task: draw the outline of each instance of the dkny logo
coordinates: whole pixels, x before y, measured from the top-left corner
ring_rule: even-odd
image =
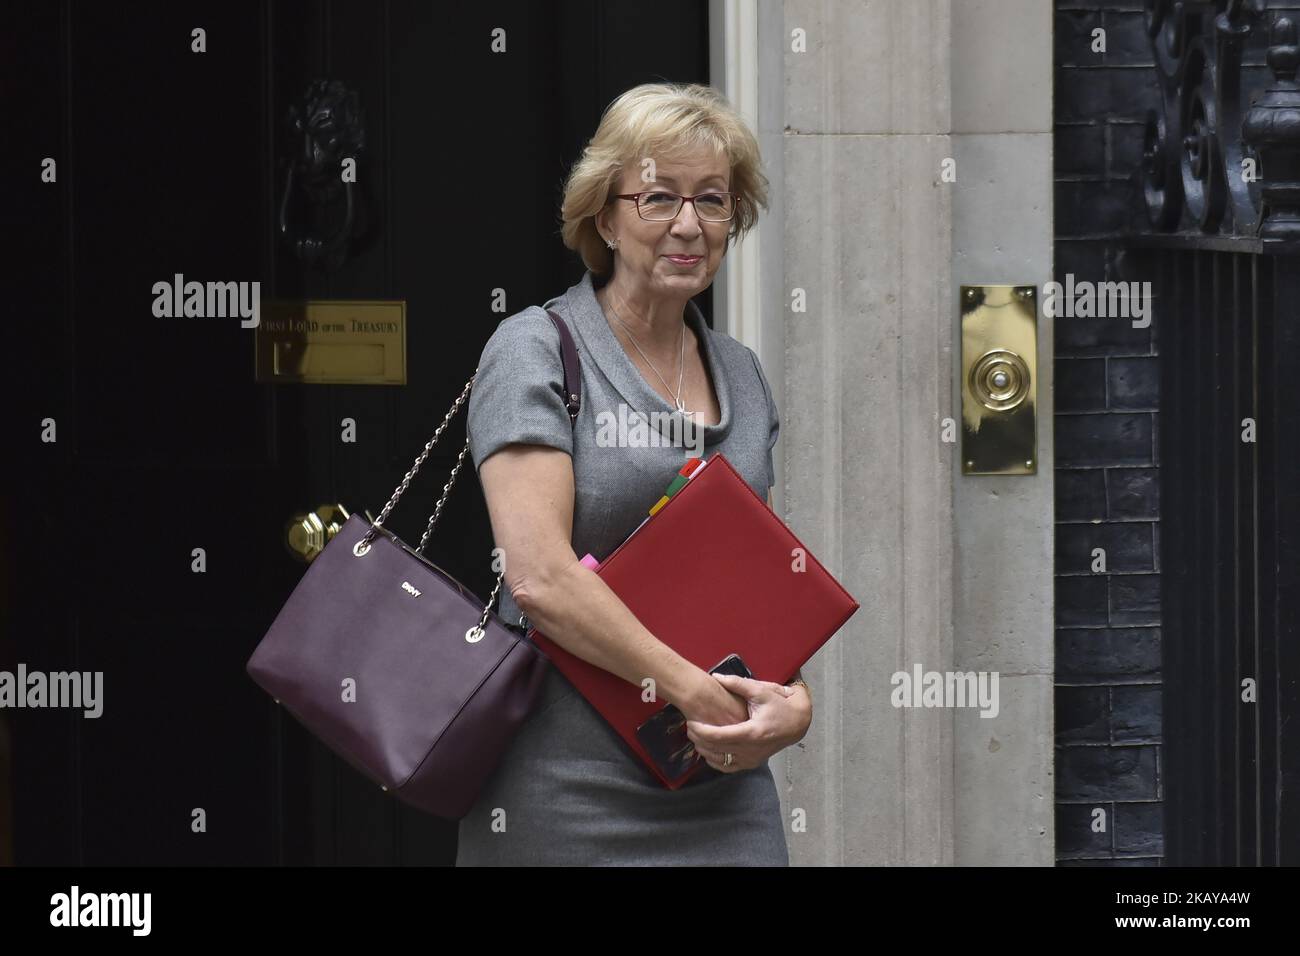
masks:
[[[421,591],[412,586],[409,582],[402,582],[402,589],[415,597],[420,597]]]

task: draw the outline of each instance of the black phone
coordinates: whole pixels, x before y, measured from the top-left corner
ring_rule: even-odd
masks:
[[[734,653],[725,658],[714,667],[710,669],[710,673],[723,673],[752,679],[753,675],[741,657]]]
[[[686,732],[686,718],[675,705],[668,704],[636,729],[638,739],[668,779],[674,780],[688,772],[699,758]],[[749,678],[753,676],[741,657],[733,652],[709,670],[710,673],[724,673]]]

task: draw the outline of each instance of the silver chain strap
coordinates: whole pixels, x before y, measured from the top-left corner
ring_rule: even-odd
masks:
[[[378,517],[372,522],[372,526],[353,548],[353,554],[359,557],[367,553],[378,531],[419,471],[451,420],[466,400],[477,376],[478,368],[472,375],[436,430],[401,481]],[[425,549],[470,447],[467,438],[434,509],[416,552],[422,555]],[[504,569],[497,575],[497,580],[477,626],[466,633],[467,641],[475,642],[482,638],[488,617],[499,593],[504,575]]]
[[[450,474],[448,482],[444,485],[443,492],[436,504],[434,512],[430,517],[425,531],[420,541],[417,551],[423,554],[460,469],[469,450],[469,443],[468,438]]]

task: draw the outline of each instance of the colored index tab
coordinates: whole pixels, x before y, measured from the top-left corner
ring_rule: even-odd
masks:
[[[652,516],[666,504],[669,500],[668,496],[664,495],[649,511],[649,515]]]
[[[687,476],[678,474],[665,490],[665,496],[672,497],[679,490],[687,484],[689,480]]]
[[[679,470],[679,474],[689,477],[703,464],[704,459],[700,458],[692,458],[685,463]]]

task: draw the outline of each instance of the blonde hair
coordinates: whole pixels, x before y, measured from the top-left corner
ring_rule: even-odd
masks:
[[[741,197],[728,233],[728,243],[746,234],[757,222],[759,208],[768,209],[767,186],[756,138],[725,97],[715,89],[700,84],[647,83],[625,91],[605,109],[597,129],[572,168],[564,186],[561,235],[565,246],[578,252],[589,270],[598,276],[608,276],[613,270],[613,254],[599,234],[593,217],[606,205],[612,188],[627,163],[638,163],[642,157],[656,157],[667,162],[699,147],[711,148],[727,158],[731,173],[730,190]]]

